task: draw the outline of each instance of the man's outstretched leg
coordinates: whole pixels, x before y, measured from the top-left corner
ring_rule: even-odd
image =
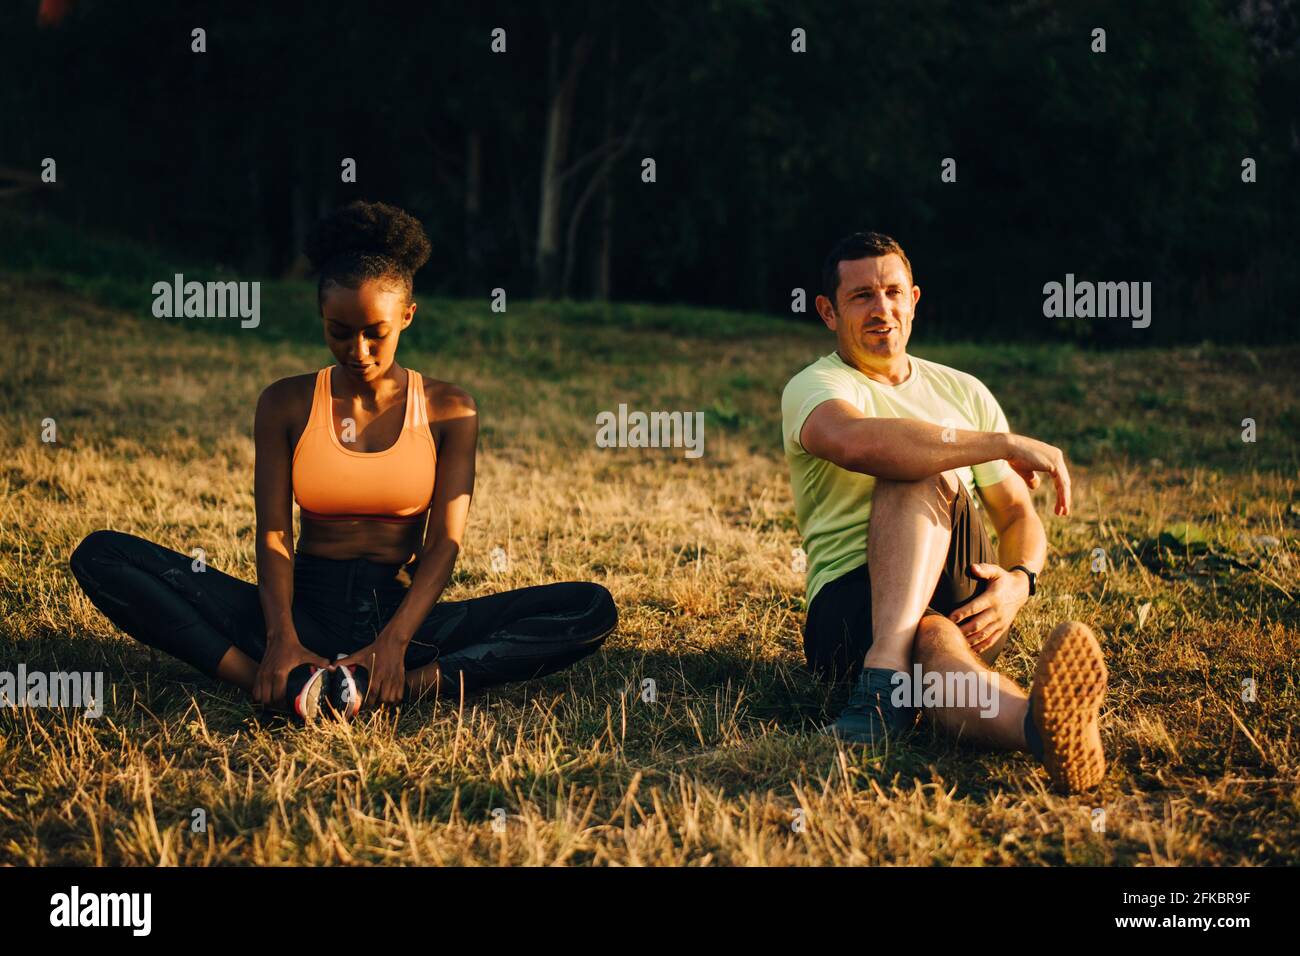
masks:
[[[918,624],[933,595],[951,545],[953,504],[958,491],[958,478],[949,471],[914,482],[877,479],[873,492],[867,551],[871,593],[872,642],[846,708],[831,730],[840,738],[852,742],[877,743],[886,735],[904,732],[914,724],[915,710],[893,703],[894,675],[910,666]]]
[[[974,653],[956,625],[938,614],[923,617],[916,637],[914,657],[923,675],[935,674],[948,699],[954,689],[962,691],[938,707],[927,707],[926,712],[944,731],[992,747],[1030,751],[1043,762],[1056,788],[1065,792],[1081,792],[1097,785],[1104,775],[1105,760],[1099,733],[1099,712],[1108,678],[1100,646],[1088,626],[1071,620],[1052,630],[1040,655],[1029,697],[1009,678],[991,669]]]

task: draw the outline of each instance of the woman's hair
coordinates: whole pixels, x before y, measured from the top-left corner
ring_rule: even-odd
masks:
[[[307,239],[304,250],[314,271],[319,273],[318,302],[330,284],[356,289],[366,280],[383,279],[401,283],[409,302],[412,290],[413,275],[431,256],[431,245],[420,222],[408,213],[396,207],[380,202],[366,202],[358,200],[336,210],[317,224]]]

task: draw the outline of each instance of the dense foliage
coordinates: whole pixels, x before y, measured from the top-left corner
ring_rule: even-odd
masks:
[[[871,4],[808,0],[667,0],[651,3],[130,3],[78,0],[57,24],[38,25],[35,0],[0,10],[0,168],[38,175],[45,156],[57,159],[58,187],[23,189],[6,204],[165,245],[176,252],[262,275],[302,272],[302,239],[318,214],[354,197],[395,202],[423,219],[435,247],[418,289],[478,297],[500,286],[513,294],[690,303],[790,314],[793,288],[808,289],[808,322],[821,259],[833,238],[859,227],[891,232],[907,248],[923,291],[919,317],[952,338],[1074,336],[1093,343],[1294,339],[1299,293],[1294,226],[1300,216],[1300,76],[1295,9],[1288,3],[1199,0],[1147,4],[1035,0],[1006,4],[940,0]],[[1043,285],[1070,275],[1096,281],[1151,281],[1153,324],[1139,331],[1122,319],[1045,319]],[[356,159],[357,183],[341,182],[342,159]],[[1242,182],[1242,160],[1255,159],[1258,182]],[[956,160],[956,182],[940,181],[943,159]],[[206,53],[192,52],[193,28],[205,29]],[[490,49],[496,27],[505,29],[505,53]],[[1106,52],[1095,52],[1094,28],[1105,29]],[[794,52],[794,30],[805,30],[806,52]],[[655,182],[643,182],[644,159],[654,159]]]

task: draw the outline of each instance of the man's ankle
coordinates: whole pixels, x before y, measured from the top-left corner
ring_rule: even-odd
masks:
[[[1027,750],[1041,763],[1044,759],[1044,745],[1036,723],[1033,718],[1033,706],[1032,698],[1028,701],[1023,727]]]
[[[906,671],[908,666],[906,662],[898,663],[886,658],[882,658],[875,660],[868,658],[863,661],[863,669],[878,670],[888,670],[892,672],[902,671]]]
[[[914,723],[916,711],[913,707],[895,702],[895,692],[897,686],[896,675],[905,672],[889,667],[863,667],[861,678],[861,689],[869,700],[874,699],[884,719],[896,727]]]
[[[862,670],[863,678],[872,689],[892,691],[894,684],[894,675],[907,672],[903,669],[889,666],[873,666],[864,664]]]

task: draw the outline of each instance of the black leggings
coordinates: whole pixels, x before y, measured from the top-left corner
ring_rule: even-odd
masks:
[[[266,629],[257,587],[208,566],[202,573],[192,569],[193,559],[128,533],[101,529],[85,537],[70,558],[71,571],[89,598],[116,626],[140,642],[159,649],[215,678],[217,664],[233,645],[258,662],[266,650]],[[596,583],[566,582],[518,589],[469,600],[437,603],[417,630],[404,655],[408,671],[438,660],[445,682],[471,690],[507,682],[525,680],[555,672],[596,651],[617,624],[617,611],[609,591]],[[302,646],[330,660],[369,645],[392,616],[409,588],[411,568],[364,559],[334,560],[298,552],[294,562],[293,622]]]

